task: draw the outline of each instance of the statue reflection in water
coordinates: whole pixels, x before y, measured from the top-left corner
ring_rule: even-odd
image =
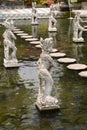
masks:
[[[37,37],[38,26],[36,25],[32,25],[32,35],[34,38],[38,38]]]
[[[83,44],[82,43],[78,44],[80,43],[76,44],[74,42],[73,47],[73,51],[76,59],[78,63],[82,57],[83,59],[83,55],[82,50]]]
[[[49,37],[50,39],[52,36],[54,44],[55,46],[57,42],[56,36],[58,34],[55,32],[48,32]]]

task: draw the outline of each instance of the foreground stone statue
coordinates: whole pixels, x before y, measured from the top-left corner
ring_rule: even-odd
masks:
[[[48,30],[49,32],[53,32],[57,31],[56,25],[57,23],[57,21],[54,17],[52,11],[49,17],[49,23]]]
[[[4,44],[4,66],[7,67],[18,67],[19,66],[18,61],[16,57],[16,53],[17,49],[15,46],[15,42],[14,41],[16,38],[13,32],[14,28],[14,24],[12,20],[8,19],[6,19],[3,24],[6,28],[5,32],[3,34],[4,42],[3,40]]]
[[[84,26],[83,28],[80,24],[81,21],[82,23],[82,19],[80,17],[80,13],[78,11],[73,21],[73,41],[76,42],[84,42],[84,38],[82,36],[83,30],[84,32]]]
[[[36,7],[36,3],[34,2],[32,2],[32,20],[31,24],[33,25],[37,25],[38,23],[38,19]]]
[[[51,96],[52,89],[53,85],[53,81],[52,77],[50,73],[50,69],[51,71],[52,67],[56,67],[56,65],[54,61],[50,55],[51,50],[52,52],[53,43],[53,39],[51,38],[46,38],[44,41],[41,37],[40,41],[41,41],[42,52],[39,59],[37,63],[38,65],[39,77],[40,81],[40,85],[39,89],[38,96],[36,104],[40,111],[41,110],[47,110],[54,109],[58,109],[58,100],[54,97]]]

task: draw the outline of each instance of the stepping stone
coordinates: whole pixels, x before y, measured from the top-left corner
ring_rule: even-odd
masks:
[[[39,41],[33,41],[31,42],[30,43],[30,44],[35,45],[42,43]]]
[[[59,58],[57,61],[61,63],[72,63],[76,62],[76,59],[72,58]]]
[[[57,52],[58,50],[57,49],[53,49],[51,53]],[[41,45],[37,45],[34,47],[38,48],[41,48]]]
[[[39,48],[41,49],[41,45],[37,45],[34,47]]]
[[[27,39],[24,40],[28,41],[35,41],[39,39],[36,38],[31,38]]]
[[[54,48],[55,49],[52,49],[51,53],[57,52],[58,50]]]
[[[67,54],[58,52],[56,53],[50,53],[51,57],[58,58],[66,56],[66,55]]]
[[[14,31],[20,31],[22,29],[15,28]]]
[[[21,34],[25,32],[23,31],[14,31],[14,33],[21,33]]]
[[[32,38],[34,36],[30,35],[25,35],[21,36],[21,38]]]
[[[28,36],[28,34],[26,33],[19,33],[16,35],[21,36]]]
[[[68,69],[75,70],[83,70],[87,68],[87,65],[83,64],[75,63],[76,64],[71,64],[67,66]]]
[[[87,28],[87,26],[84,26],[84,28]]]
[[[87,77],[87,71],[82,71],[78,74],[82,77]]]

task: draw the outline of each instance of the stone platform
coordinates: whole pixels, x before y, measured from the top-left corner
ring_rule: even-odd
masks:
[[[35,104],[38,110],[41,111],[53,111],[61,109],[60,108],[60,106],[58,105],[54,105],[50,107],[48,106],[43,106],[37,103]]]
[[[67,66],[68,69],[73,70],[83,70],[87,69],[87,65],[83,64],[75,63],[76,64],[71,64]]]

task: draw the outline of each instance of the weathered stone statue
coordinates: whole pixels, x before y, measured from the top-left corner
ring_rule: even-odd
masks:
[[[84,38],[82,36],[83,30],[84,32],[84,26],[83,28],[80,24],[81,21],[82,23],[82,19],[80,17],[80,13],[78,11],[73,21],[73,41],[76,42],[84,42]]]
[[[52,12],[49,17],[49,22],[48,31],[53,32],[57,31],[56,25],[57,23],[57,21],[54,17]]]
[[[18,61],[16,57],[16,53],[17,49],[15,46],[15,42],[14,41],[16,38],[13,32],[14,28],[14,25],[13,20],[7,19],[6,19],[3,24],[6,28],[6,30],[3,34],[4,42],[3,40],[4,44],[4,66],[7,67],[13,67],[18,66]]]
[[[44,41],[41,37],[40,41],[41,41],[42,52],[39,59],[37,63],[38,65],[39,77],[40,81],[40,85],[39,89],[38,96],[36,104],[39,109],[42,110],[57,109],[58,107],[58,100],[54,97],[51,96],[52,89],[53,85],[53,81],[52,77],[50,73],[50,69],[51,71],[52,67],[56,67],[56,65],[54,61],[50,55],[50,53],[52,50],[53,42],[52,38],[46,38]]]
[[[36,3],[34,1],[32,4],[32,23],[30,24],[37,25],[38,23],[37,12],[36,7]]]
[[[56,4],[51,4],[50,7],[50,13],[52,13],[56,16],[55,17],[60,13],[59,10],[60,12],[60,7],[59,2]]]

